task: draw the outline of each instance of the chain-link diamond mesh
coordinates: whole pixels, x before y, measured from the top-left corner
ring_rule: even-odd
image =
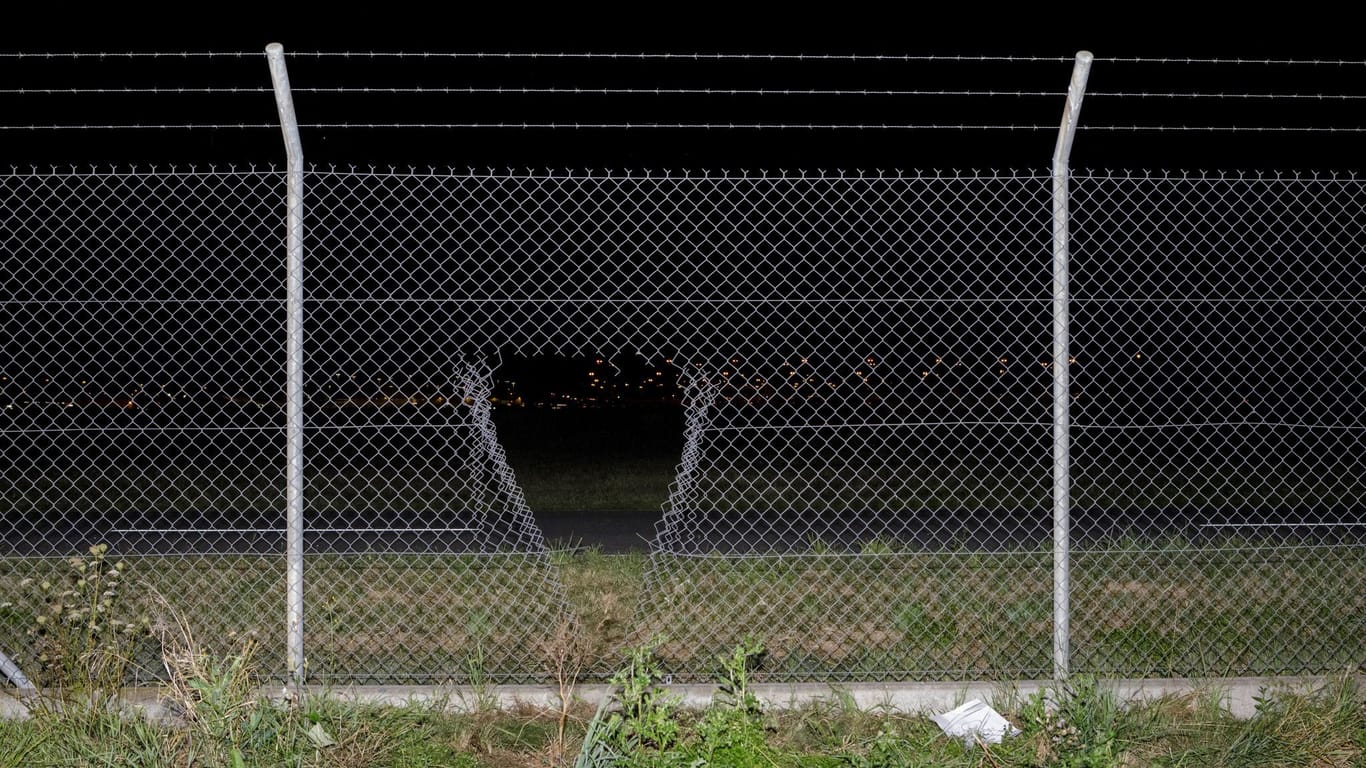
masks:
[[[657,532],[629,642],[656,640],[672,672],[689,678],[708,674],[716,654],[753,634],[770,649],[761,672],[771,679],[1026,678],[1052,672],[1052,182],[1047,174],[683,175],[312,170],[305,174],[305,628],[310,675],[332,681],[520,680],[543,677],[547,640],[573,618],[559,578],[498,440],[489,409],[496,366],[510,355],[637,353],[675,366],[686,406],[684,453]],[[1073,668],[1111,675],[1301,673],[1361,663],[1366,614],[1359,446],[1363,189],[1355,178],[1077,176],[1072,180]],[[18,174],[3,179],[6,345],[0,372],[5,404],[4,592],[100,540],[212,631],[259,629],[272,652],[283,645],[284,370],[283,177],[282,173]],[[24,648],[29,615],[18,601],[0,611],[0,648]]]
[[[679,674],[705,674],[716,654],[748,633],[766,638],[773,677],[859,677],[1039,674],[1048,668],[1050,561],[1040,546],[1049,533],[1050,376],[1032,363],[1048,355],[1051,343],[1051,180],[1044,176],[706,176],[312,173],[307,182],[317,199],[309,301],[346,316],[321,326],[353,329],[319,346],[342,351],[359,343],[415,371],[440,370],[451,354],[632,354],[672,360],[686,385],[686,449],[655,547],[632,640],[667,639],[660,651]],[[384,339],[372,341],[354,325],[374,322]],[[425,445],[398,453],[405,461],[437,450]]]
[[[1345,669],[1366,661],[1366,517],[1363,513],[1363,388],[1361,379],[1366,192],[1360,179],[1328,176],[1086,175],[1072,180],[1074,389],[1073,658],[1076,669],[1111,675],[1273,674]]]
[[[108,544],[108,567],[123,559],[129,566],[125,589],[126,620],[151,609],[154,592],[185,612],[206,644],[218,649],[231,632],[259,631],[268,664],[283,661],[283,436],[281,378],[284,350],[281,254],[284,216],[283,175],[275,172],[105,172],[23,173],[0,176],[0,307],[6,336],[0,356],[0,396],[4,489],[0,546],[0,645],[43,683],[30,632],[47,609],[38,587],[52,584],[51,596],[72,585],[67,557],[84,557],[91,545]],[[158,674],[161,666],[150,656],[140,659],[138,677]]]

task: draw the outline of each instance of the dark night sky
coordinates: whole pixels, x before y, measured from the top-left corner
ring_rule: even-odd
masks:
[[[368,95],[298,94],[300,122],[462,122],[529,121],[973,123],[1046,125],[1041,131],[624,131],[305,129],[302,137],[307,161],[326,165],[652,170],[1047,169],[1063,97],[953,97]],[[1267,18],[1257,29],[1183,24],[1177,35],[1164,19],[1127,20],[1059,31],[1038,20],[964,18],[915,24],[844,13],[841,18],[749,24],[691,7],[664,25],[639,21],[624,32],[591,17],[552,18],[514,10],[501,19],[464,17],[452,24],[404,7],[362,18],[303,25],[268,13],[256,22],[247,12],[178,29],[112,12],[75,27],[59,18],[8,25],[0,51],[259,50],[272,40],[288,50],[702,52],[993,55],[1068,57],[1083,47],[1102,57],[1145,56],[1366,58],[1342,21],[1301,14],[1296,22]],[[920,89],[1064,92],[1072,67],[1068,61],[993,63],[876,61],[794,62],[317,59],[304,57],[289,60],[293,86],[505,86]],[[1349,170],[1360,167],[1364,134],[1102,132],[1081,130],[1071,160],[1075,169]],[[0,131],[0,165],[97,164],[102,167],[159,164],[283,164],[280,136],[278,130]],[[270,93],[198,95],[0,95],[0,123],[273,123],[276,111]],[[1127,64],[1098,61],[1092,72],[1089,91],[1163,91],[1366,94],[1363,66]],[[2,59],[4,87],[268,86],[264,56],[239,59],[91,60]],[[1082,125],[1127,124],[1357,127],[1364,124],[1362,102],[1090,98],[1083,109]]]
[[[1205,25],[1184,15],[1179,26],[1153,9],[1145,17],[1098,21],[1077,29],[1022,14],[1013,19],[966,9],[960,18],[918,15],[913,22],[846,11],[836,18],[712,16],[705,7],[688,5],[653,21],[627,15],[543,14],[520,8],[485,17],[461,7],[450,22],[411,6],[360,18],[282,19],[278,8],[255,19],[247,9],[197,25],[110,11],[73,26],[61,13],[7,26],[1,50],[259,50],[274,39],[290,50],[522,51],[832,53],[1065,56],[1085,47],[1099,56],[1194,56],[1366,58],[1342,20],[1306,12],[1293,19],[1218,19]],[[315,163],[442,166],[670,169],[1045,168],[1051,155],[1055,131],[689,131],[305,130],[305,157]],[[1070,68],[1067,63],[747,62],[316,60],[290,60],[295,87],[351,85],[669,87],[1065,90]],[[337,95],[299,94],[296,99],[301,122],[557,121],[971,123],[1057,124],[1061,98],[860,97]],[[1081,132],[1073,153],[1073,168],[1343,169],[1360,167],[1362,134],[1173,134]],[[277,131],[4,132],[0,164],[281,162]],[[275,119],[269,94],[181,96],[0,96],[3,123],[86,122],[267,122]],[[1361,93],[1365,68],[1096,64],[1089,90]],[[1362,125],[1360,102],[1121,99],[1089,98],[1081,121],[1085,124]],[[15,86],[268,85],[264,60],[57,62],[6,59],[2,82]]]

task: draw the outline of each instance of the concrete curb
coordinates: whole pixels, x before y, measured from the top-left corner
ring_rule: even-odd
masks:
[[[793,708],[814,702],[851,698],[861,709],[879,709],[903,713],[942,712],[971,699],[980,699],[1006,709],[1011,701],[1051,688],[1052,681],[1028,680],[1020,681],[941,683],[936,682],[823,684],[819,683],[763,684],[754,686],[755,694],[771,709]],[[366,704],[400,706],[412,703],[438,705],[451,712],[471,711],[494,702],[504,710],[519,706],[558,708],[560,704],[557,687],[538,685],[502,685],[477,689],[471,686],[340,686],[311,689],[310,694]],[[1255,697],[1267,690],[1310,691],[1340,677],[1332,676],[1281,677],[1111,679],[1098,681],[1101,687],[1113,691],[1122,702],[1134,702],[1201,691],[1217,695],[1235,718],[1250,718],[1255,712]],[[156,688],[128,688],[124,700],[132,707],[155,719],[175,716]],[[710,684],[665,686],[686,708],[704,708],[710,703],[717,689]],[[609,685],[577,685],[574,696],[595,707],[609,691]],[[16,695],[0,695],[0,718],[25,717],[27,709]],[[260,695],[277,700],[285,698],[282,688],[263,688]],[[1357,682],[1366,684],[1366,676],[1356,675]]]

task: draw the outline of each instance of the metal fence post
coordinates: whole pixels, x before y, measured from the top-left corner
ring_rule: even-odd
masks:
[[[305,678],[303,619],[304,602],[303,581],[303,181],[303,156],[282,45],[273,42],[266,49],[287,156],[286,355],[286,463],[287,647],[287,671],[293,684],[301,689]]]
[[[1053,375],[1052,390],[1053,412],[1053,576],[1053,673],[1056,680],[1065,680],[1069,674],[1070,646],[1070,520],[1071,498],[1070,449],[1070,278],[1069,274],[1068,195],[1069,157],[1093,56],[1089,51],[1077,52],[1052,163],[1053,201]]]

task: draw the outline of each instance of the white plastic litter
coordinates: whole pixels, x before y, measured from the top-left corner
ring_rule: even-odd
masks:
[[[979,740],[985,743],[996,744],[1001,742],[1006,735],[1014,736],[1021,733],[1001,715],[981,700],[973,699],[952,710],[932,717],[947,736],[962,740],[967,747],[973,747]]]

